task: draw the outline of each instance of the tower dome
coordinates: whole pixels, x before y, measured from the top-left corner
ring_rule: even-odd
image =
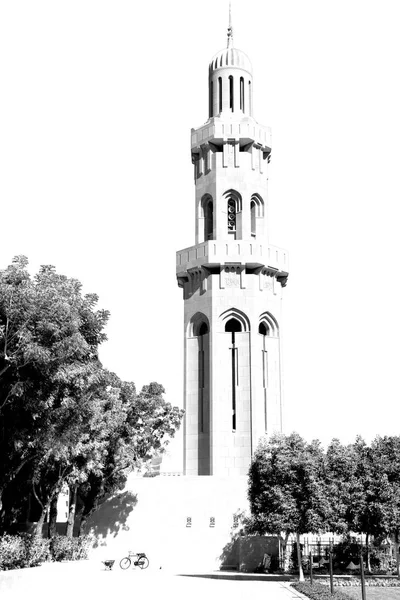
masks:
[[[234,119],[252,116],[252,66],[249,58],[244,52],[234,47],[233,42],[233,31],[231,23],[231,13],[229,13],[229,24],[227,38],[227,47],[216,54],[212,59],[209,65],[209,118],[216,117],[222,117],[230,119]]]
[[[222,68],[239,68],[246,71],[252,76],[252,66],[249,57],[242,51],[233,47],[227,47],[215,54],[211,61],[209,67],[210,76],[216,71]]]

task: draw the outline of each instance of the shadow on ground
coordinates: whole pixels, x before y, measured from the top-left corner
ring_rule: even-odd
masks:
[[[115,538],[120,531],[129,531],[129,527],[127,524],[127,520],[137,503],[137,495],[129,491],[125,491],[106,500],[92,516],[88,525],[88,529],[95,535],[96,541],[93,547],[103,546],[102,540],[110,535]]]

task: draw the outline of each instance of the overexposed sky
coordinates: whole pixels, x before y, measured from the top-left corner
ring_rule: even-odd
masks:
[[[227,44],[228,0],[138,2],[123,0],[0,0],[0,268],[5,268],[16,254],[28,255],[33,273],[42,264],[54,264],[59,272],[80,279],[86,292],[97,292],[101,306],[111,311],[107,342],[100,353],[105,366],[139,386],[154,380],[164,384],[169,401],[181,405],[183,384],[183,298],[175,278],[175,251],[194,244],[194,187],[190,151],[190,128],[202,125],[208,118],[207,66],[212,56]],[[234,44],[250,56],[254,74],[254,116],[258,122],[272,127],[273,143],[269,185],[270,242],[290,250],[290,274],[284,302],[283,342],[286,431],[296,430],[309,439],[317,436],[325,443],[335,436],[350,442],[358,432],[369,439],[377,434],[400,434],[400,287],[399,283],[400,171],[400,7],[397,0],[232,0]]]

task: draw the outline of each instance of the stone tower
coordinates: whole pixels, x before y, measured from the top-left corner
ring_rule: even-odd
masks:
[[[195,245],[177,252],[177,284],[184,289],[184,407],[186,411],[184,427],[184,474],[189,475],[210,475],[225,476],[246,474],[259,437],[282,429],[282,399],[280,337],[282,289],[286,284],[288,273],[288,259],[286,251],[269,244],[268,233],[269,226],[267,209],[268,171],[271,153],[270,128],[258,124],[253,117],[253,79],[251,63],[246,54],[234,47],[231,23],[229,23],[227,47],[212,58],[209,67],[209,117],[205,125],[191,131],[191,149],[195,183]]]

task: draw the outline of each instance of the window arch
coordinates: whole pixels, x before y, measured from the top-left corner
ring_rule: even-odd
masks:
[[[251,234],[254,238],[257,234],[257,219],[264,217],[264,202],[259,194],[254,194],[251,196],[250,205],[251,231]]]
[[[228,232],[235,233],[237,228],[237,221],[236,217],[238,213],[242,211],[242,199],[240,194],[234,190],[231,189],[226,191],[223,195],[227,203],[227,228]]]
[[[229,332],[234,333],[243,331],[242,330],[242,325],[240,321],[236,318],[232,316],[225,324],[225,332]]]
[[[232,75],[230,75],[229,78],[229,106],[232,112],[234,111],[234,80]]]
[[[245,112],[245,107],[244,88],[244,78],[242,77],[240,77],[240,110],[243,112]]]
[[[209,332],[210,327],[209,325],[209,321],[205,314],[200,312],[196,312],[191,318],[188,324],[187,331],[187,337],[195,337],[202,336]]]
[[[278,324],[276,320],[271,313],[265,311],[260,317],[259,326],[258,331],[260,335],[271,337],[279,337],[279,328]]]
[[[223,112],[222,111],[222,79],[220,76],[218,79],[218,101],[219,113]]]
[[[204,241],[206,241],[214,239],[213,230],[213,199],[208,193],[201,198],[200,205],[200,215],[204,220]]]
[[[250,322],[246,314],[235,308],[231,308],[224,312],[220,316],[220,322],[222,325],[221,331],[227,331],[225,328],[228,322],[232,320],[232,319],[238,321],[241,327],[241,332],[250,332]]]

